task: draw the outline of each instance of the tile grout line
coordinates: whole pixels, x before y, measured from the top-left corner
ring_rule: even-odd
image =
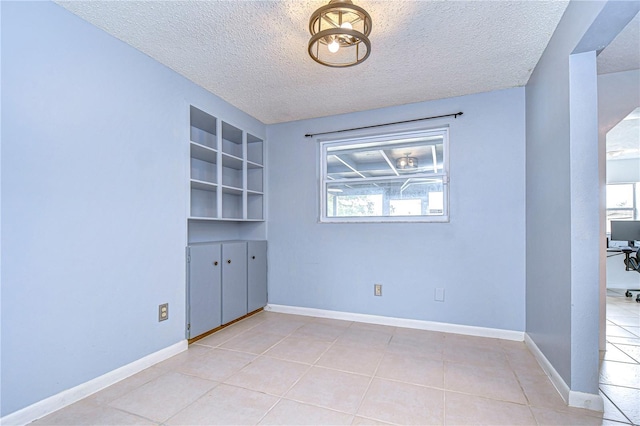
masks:
[[[639,364],[639,362],[632,356],[627,353],[622,349],[617,346],[618,345],[608,341],[606,342],[610,344],[613,346],[613,347],[620,351],[625,355],[632,360],[632,362],[624,361],[609,360],[604,358],[601,359],[601,361],[611,361],[624,363],[629,364]],[[606,356],[606,349],[605,351],[604,350]]]
[[[260,418],[256,424],[259,424],[273,409],[277,405],[284,399],[286,394],[305,376],[311,369],[315,364],[319,358],[331,348],[335,342],[335,338],[328,347],[316,360],[313,364],[298,363],[301,364],[307,365],[306,371],[291,385],[279,396],[277,401],[270,407],[264,415]],[[305,325],[301,325],[293,330],[279,341],[266,350],[258,356],[268,356],[264,354],[274,347],[279,344],[287,338],[291,336],[300,328]],[[289,360],[282,360],[289,362],[296,362]]]
[[[599,388],[600,392],[604,395],[604,399],[605,398],[611,402],[611,403],[626,420],[631,424],[633,423],[629,417],[619,408],[603,390]],[[616,421],[617,420],[609,419],[608,420]],[[604,412],[603,414],[603,419],[604,417]]]
[[[190,403],[163,421],[159,423],[161,424],[165,424],[172,419],[177,416],[188,408],[195,404],[195,403],[203,398],[210,392],[220,386],[222,383],[216,381],[216,385],[209,389],[200,396]],[[200,377],[199,376],[200,379],[207,380]],[[177,373],[179,372],[175,371],[173,371]],[[190,376],[193,377],[197,377],[195,376]]]
[[[442,422],[443,426],[447,425],[446,417],[447,418],[446,404],[447,398],[446,399],[447,391],[443,389],[443,417]],[[445,388],[444,378],[445,374],[444,367],[444,352],[443,354],[443,371],[442,369],[443,377],[443,388]]]
[[[135,417],[150,421],[150,422],[155,423],[165,423],[163,422],[157,422],[154,420],[139,414],[133,413],[123,409],[117,407],[113,407],[108,405],[99,404],[99,406],[103,406],[107,408],[111,409],[127,414],[131,415]],[[165,419],[166,422],[169,419]]]
[[[533,411],[533,407],[521,381],[521,379],[515,370],[511,360],[507,353],[505,348],[503,346],[503,352],[507,361],[507,363],[512,373],[515,377],[517,382],[526,401],[526,405],[532,417],[538,426],[540,423],[535,415]],[[526,347],[528,354],[532,355],[530,350]]]
[[[384,358],[388,348],[388,346],[392,339],[395,332],[395,328],[393,333],[392,333],[388,340],[386,345],[384,351],[382,351],[382,355],[379,360],[369,380],[369,382],[365,390],[355,411],[355,416],[357,416],[359,411],[363,404],[366,397],[369,392],[372,383]],[[377,420],[382,420],[380,419],[374,419]]]

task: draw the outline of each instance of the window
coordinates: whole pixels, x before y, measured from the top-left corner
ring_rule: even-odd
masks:
[[[611,227],[611,220],[640,220],[640,215],[638,202],[640,198],[640,183],[626,183],[624,184],[608,184],[606,187],[606,225],[607,233],[610,233]]]
[[[440,129],[382,135],[370,137],[321,142],[321,203],[320,222],[405,222],[410,221],[433,222],[448,222],[448,128]]]

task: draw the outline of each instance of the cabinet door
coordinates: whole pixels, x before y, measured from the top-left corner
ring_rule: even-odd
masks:
[[[222,323],[225,324],[234,320],[247,314],[247,246],[245,242],[222,243]]]
[[[221,325],[222,316],[221,311],[221,244],[189,245],[188,280],[188,320],[187,335],[189,339],[200,335]]]
[[[251,312],[263,307],[267,304],[267,241],[248,241],[248,311]]]

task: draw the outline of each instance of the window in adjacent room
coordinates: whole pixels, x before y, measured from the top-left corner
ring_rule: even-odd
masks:
[[[448,128],[421,131],[398,133],[334,141],[324,141],[320,143],[321,159],[321,222],[405,222],[409,221],[432,222],[448,222]]]
[[[607,233],[611,232],[611,220],[640,220],[639,204],[640,200],[640,182],[636,183],[608,184],[606,187],[606,225]]]

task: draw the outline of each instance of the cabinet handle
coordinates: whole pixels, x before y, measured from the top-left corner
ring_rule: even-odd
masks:
[[[257,257],[253,256],[252,255],[252,259],[255,259]]]
[[[230,264],[231,262],[230,258],[228,261],[227,259],[227,263]]]
[[[218,266],[218,261],[214,261],[213,264],[214,266]]]

